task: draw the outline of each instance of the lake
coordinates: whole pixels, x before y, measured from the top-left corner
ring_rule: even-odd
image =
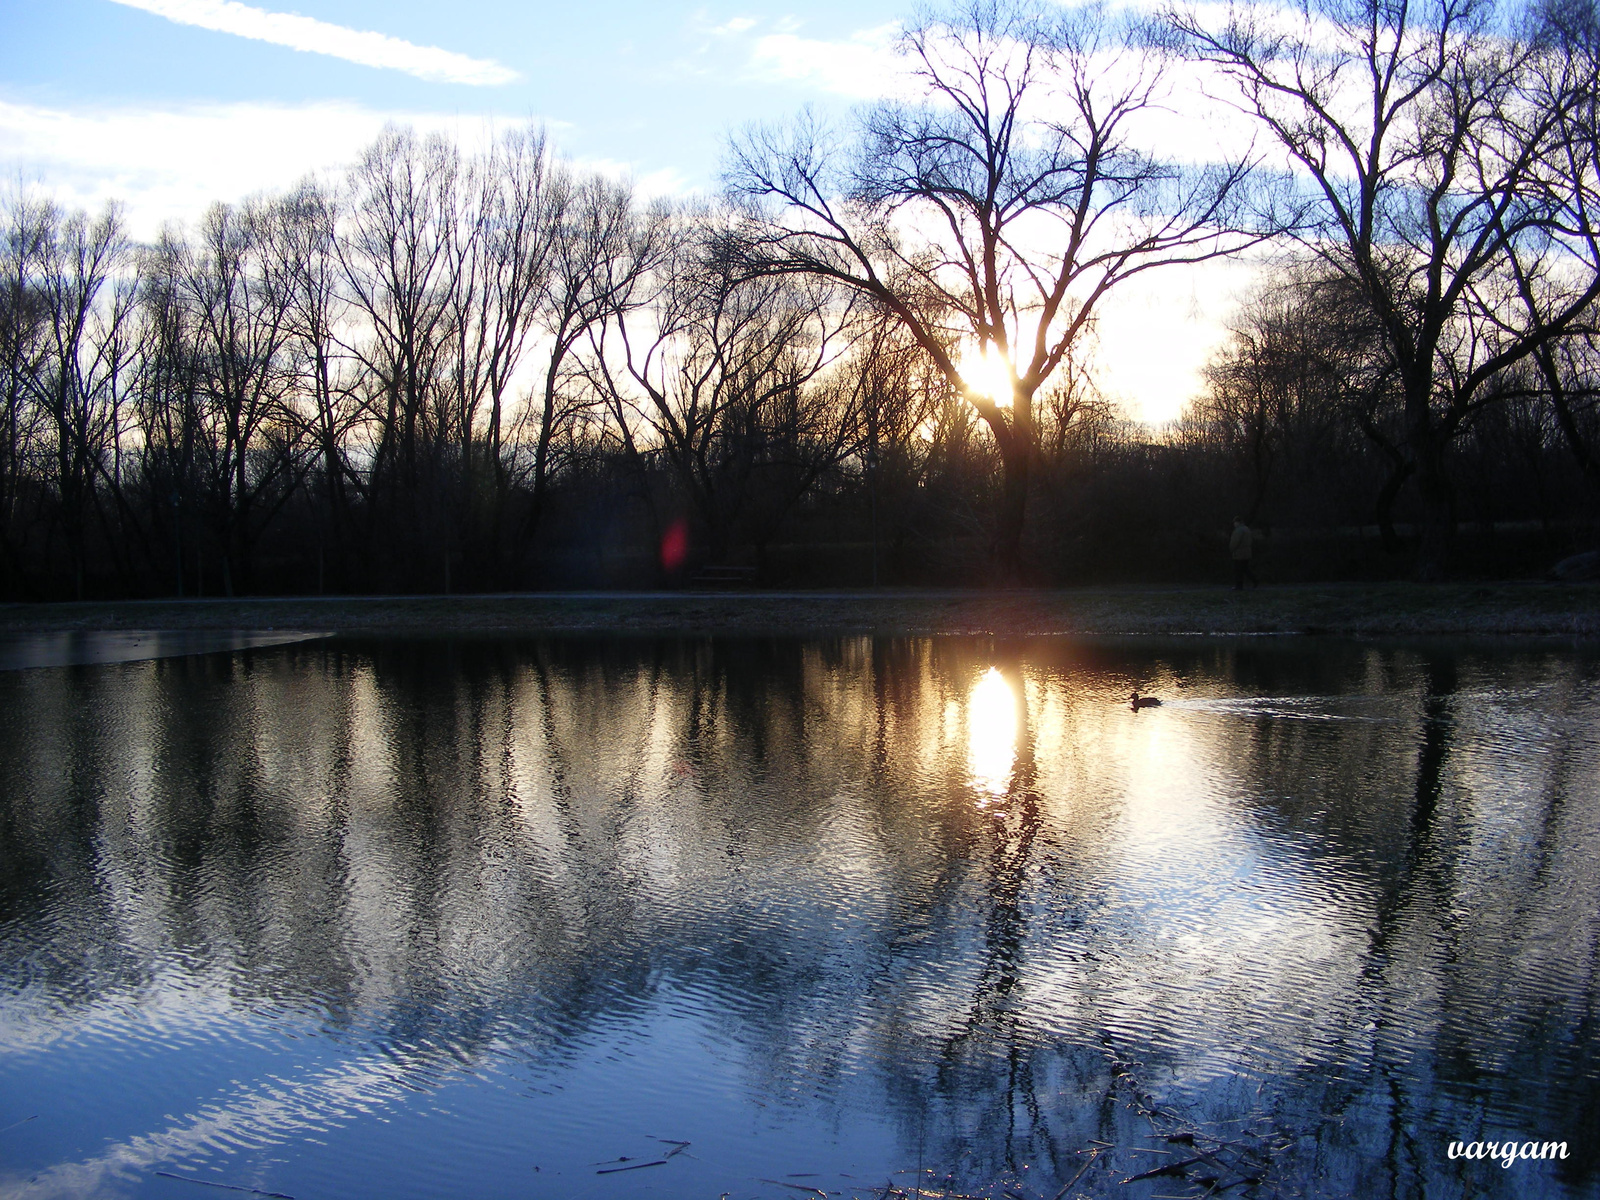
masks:
[[[1600,652],[1574,644],[1395,644],[1297,638],[572,640],[319,640],[206,654],[0,671],[0,1197],[547,1197],[1058,1196],[1600,1196]],[[1489,1161],[1488,1141],[1533,1156]],[[1164,702],[1135,712],[1134,688]]]

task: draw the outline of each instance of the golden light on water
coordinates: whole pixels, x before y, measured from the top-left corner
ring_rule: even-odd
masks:
[[[986,344],[979,350],[970,349],[963,355],[959,368],[962,379],[972,391],[991,400],[1001,407],[1010,407],[1013,399],[1013,377],[1010,363],[996,347]]]
[[[1010,684],[997,668],[991,667],[976,683],[969,697],[967,719],[969,743],[969,766],[972,788],[990,797],[1004,797],[1008,791],[1015,759],[1018,730],[1017,697]]]

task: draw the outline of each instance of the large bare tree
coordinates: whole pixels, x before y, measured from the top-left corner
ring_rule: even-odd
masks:
[[[1493,0],[1309,0],[1304,23],[1263,5],[1198,6],[1168,12],[1170,25],[1191,54],[1232,81],[1235,101],[1287,152],[1308,216],[1293,234],[1302,246],[1362,296],[1382,334],[1404,409],[1399,437],[1386,448],[1395,461],[1394,479],[1415,476],[1423,507],[1418,575],[1434,578],[1446,572],[1454,517],[1447,453],[1476,410],[1500,394],[1490,382],[1571,326],[1600,294],[1600,274],[1552,269],[1568,251],[1561,230],[1565,181],[1550,169],[1567,140],[1566,119],[1577,94],[1565,81],[1550,87],[1548,48],[1520,34],[1511,13]],[[1518,273],[1529,280],[1537,305],[1519,304]]]
[[[1600,278],[1600,14],[1592,0],[1547,0],[1534,15],[1529,29],[1539,67],[1533,100],[1557,119],[1556,133],[1540,162],[1537,181],[1551,216],[1547,235],[1510,259],[1520,317],[1536,332],[1556,327],[1557,337],[1539,338],[1532,357],[1556,424],[1579,466],[1593,485],[1600,486],[1600,441],[1594,433],[1596,412],[1595,365],[1600,337],[1600,311],[1571,312],[1573,282]]]
[[[1142,148],[1138,125],[1163,98],[1165,61],[1141,45],[1137,30],[1109,11],[1092,5],[1044,11],[998,0],[971,0],[963,8],[907,29],[899,44],[921,96],[916,103],[880,103],[842,137],[806,114],[784,129],[756,129],[735,140],[727,177],[732,191],[753,206],[749,248],[751,270],[824,276],[865,294],[897,318],[992,432],[1003,467],[1002,498],[995,540],[997,565],[1003,577],[1017,579],[1030,472],[1038,442],[1035,396],[1083,336],[1107,294],[1130,278],[1162,266],[1203,261],[1242,247],[1244,162],[1189,171]],[[974,367],[986,357],[998,379],[985,383]]]

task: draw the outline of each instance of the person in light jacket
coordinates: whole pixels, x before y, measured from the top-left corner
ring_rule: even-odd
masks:
[[[1229,542],[1229,549],[1234,568],[1235,590],[1243,590],[1247,579],[1251,587],[1259,587],[1258,581],[1252,569],[1254,534],[1242,517],[1235,517],[1233,529]]]

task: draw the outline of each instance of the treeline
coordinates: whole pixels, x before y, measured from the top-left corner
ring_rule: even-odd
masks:
[[[1425,518],[1423,498],[1411,489],[1417,465],[1405,452],[1408,435],[1405,397],[1380,333],[1346,284],[1314,263],[1286,270],[1235,312],[1228,337],[1203,370],[1204,385],[1165,439],[1175,453],[1201,463],[1250,523],[1291,528],[1303,544],[1298,570],[1310,577],[1412,572]],[[1462,411],[1441,452],[1457,573],[1489,575],[1542,575],[1560,558],[1594,547],[1600,525],[1600,350],[1589,316],[1542,352],[1492,375]],[[1358,553],[1334,526],[1362,527]]]
[[[533,131],[516,132],[476,156],[443,139],[389,129],[336,187],[308,181],[287,194],[212,208],[194,229],[168,228],[152,246],[132,243],[114,206],[95,219],[25,193],[6,200],[0,347],[6,417],[0,451],[0,544],[8,596],[484,589],[683,581],[706,564],[762,565],[781,575],[799,568],[794,544],[774,566],[769,552],[780,538],[822,542],[847,583],[869,583],[874,502],[879,509],[880,579],[931,577],[984,560],[991,453],[974,419],[880,310],[814,279],[748,276],[728,247],[735,216],[714,207],[639,204],[624,184],[562,166]],[[1051,397],[1041,453],[1059,461],[1104,442],[1136,440],[1077,380],[1081,394]],[[674,526],[685,534],[685,560],[663,562],[658,549]]]
[[[563,167],[534,132],[516,132],[475,156],[444,139],[389,129],[336,187],[307,181],[288,194],[213,207],[194,230],[169,227],[153,245],[134,245],[114,206],[95,219],[26,194],[6,200],[0,347],[6,421],[0,447],[0,546],[9,596],[241,594],[261,590],[433,590],[536,587],[577,581],[654,582],[664,570],[656,550],[674,525],[687,533],[683,571],[764,550],[800,503],[858,487],[869,462],[888,487],[933,485],[969,472],[970,422],[929,382],[883,316],[813,281],[743,278],[723,246],[725,215],[709,208],[640,205],[623,184]]]
[[[1439,0],[1439,62],[1404,14],[1373,8],[1420,110],[1389,132],[1393,169],[1350,187],[1324,162],[1328,198],[1240,163],[1188,176],[1138,149],[1094,97],[1111,34],[1103,12],[1052,25],[1022,10],[981,3],[906,34],[939,107],[868,111],[830,168],[826,133],[806,124],[737,142],[724,200],[644,204],[622,183],[564,165],[533,129],[510,133],[480,152],[392,127],[341,178],[210,210],[199,223],[135,245],[114,205],[95,218],[22,190],[0,204],[0,593],[12,598],[682,585],[715,574],[776,584],[1087,582],[1215,577],[1234,515],[1264,529],[1269,578],[1323,578],[1438,571],[1448,533],[1453,570],[1497,574],[1537,571],[1593,540],[1600,481],[1595,235],[1594,14],[1569,4],[1517,40],[1461,26],[1478,7]],[[1241,308],[1183,419],[1161,432],[1129,422],[1096,386],[1092,303],[1128,275],[1276,245],[1271,282]],[[1237,30],[1220,36],[1167,16],[1189,51],[1242,75],[1280,62]],[[1061,117],[1044,151],[1021,99],[1062,79],[1075,83],[1081,131]],[[1483,166],[1512,150],[1508,124],[1559,100],[1561,121],[1540,123],[1514,169]],[[1502,45],[1528,47],[1511,85],[1476,77]],[[987,393],[965,376],[979,350],[999,353],[1005,382]],[[1122,30],[1115,51],[1157,65],[1174,51]],[[1011,99],[997,111],[959,101],[989,84]],[[1340,241],[1346,207],[1383,220]],[[950,236],[912,220],[919,206],[947,214]],[[1139,73],[1125,112],[1156,104]],[[1080,238],[1085,211],[1114,233]]]

